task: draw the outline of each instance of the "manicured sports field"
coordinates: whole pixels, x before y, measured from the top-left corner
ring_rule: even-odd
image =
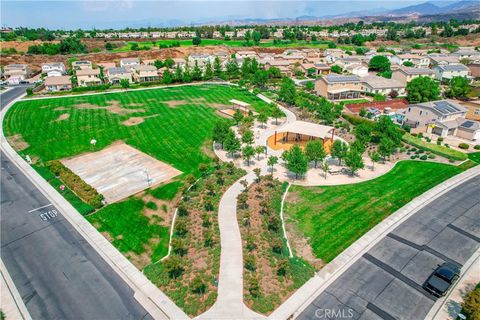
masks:
[[[210,158],[201,150],[211,138],[213,125],[221,118],[214,113],[222,106],[229,106],[229,100],[233,98],[250,103],[257,110],[268,108],[267,104],[248,92],[235,87],[201,85],[203,86],[187,86],[75,97],[23,101],[18,103],[8,112],[5,122],[5,136],[19,135],[29,146],[21,152],[45,161],[73,156],[85,152],[100,150],[114,142],[120,140],[158,159],[171,165],[185,173],[196,173],[199,163],[210,163]],[[93,148],[89,142],[93,138],[98,142]],[[132,126],[132,118],[143,122]]]
[[[167,253],[169,225],[172,209],[171,202],[183,184],[182,178],[189,174],[199,175],[199,164],[209,164],[212,160],[209,156],[213,126],[218,121],[231,121],[217,115],[217,110],[229,105],[229,99],[241,100],[251,104],[253,108],[259,111],[270,106],[249,92],[232,86],[214,85],[197,85],[92,95],[21,101],[15,104],[6,115],[4,126],[5,135],[22,156],[28,155],[36,162],[35,169],[71,203],[81,214],[88,214],[87,219],[141,269],[162,257]],[[182,177],[141,194],[107,206],[93,213],[94,208],[81,200],[66,187],[63,191],[59,188],[62,183],[44,164],[52,160],[57,160],[87,152],[98,151],[119,140],[172,166],[183,172]],[[90,143],[93,137],[97,142],[94,147]]]
[[[461,172],[461,168],[450,165],[429,162],[407,161],[401,161],[390,172],[376,179],[361,183],[339,186],[317,187],[308,187],[293,186],[290,190],[290,194],[286,208],[289,223],[293,223],[296,228],[308,238],[314,252],[317,257],[327,262],[332,260],[355,241],[385,218],[413,199],[439,183]]]

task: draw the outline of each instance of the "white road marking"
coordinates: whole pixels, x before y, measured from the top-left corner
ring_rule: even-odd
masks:
[[[49,204],[47,205],[33,209],[27,212],[30,213],[31,213],[40,209],[42,209],[53,205],[51,204]]]

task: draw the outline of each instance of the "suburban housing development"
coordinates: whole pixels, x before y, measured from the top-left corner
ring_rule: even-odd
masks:
[[[389,4],[366,15],[359,5],[372,6],[364,1],[341,2],[359,10],[318,17],[254,18],[240,12],[244,2],[235,3],[240,19],[219,17],[211,22],[192,17],[189,24],[167,11],[175,3],[140,2],[92,4],[92,8],[58,5],[70,22],[58,27],[33,26],[38,17],[24,10],[20,4],[2,4],[2,10],[13,17],[19,11],[33,20],[27,28],[6,17],[0,32],[1,177],[1,319],[478,319],[480,285],[480,86],[480,5],[467,0],[449,3]],[[214,8],[232,16],[212,2],[183,3],[185,14],[193,10],[200,15]],[[85,24],[119,23],[124,27],[75,28],[76,15],[85,15]],[[169,16],[162,26],[147,23],[146,10]],[[134,12],[141,21],[120,19],[119,13]],[[299,3],[284,2],[281,10],[302,8]],[[280,10],[280,3],[269,2],[268,11]],[[260,14],[266,3],[250,3]],[[310,9],[331,10],[319,2]],[[95,18],[106,11],[114,20]],[[150,26],[127,28],[130,23]]]

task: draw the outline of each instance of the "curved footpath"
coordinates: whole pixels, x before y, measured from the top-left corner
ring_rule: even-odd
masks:
[[[245,180],[250,184],[254,181],[255,175],[250,168],[247,174],[234,183],[223,195],[219,204],[218,219],[221,243],[220,272],[218,282],[218,297],[216,302],[209,310],[197,317],[199,319],[262,319],[266,317],[257,313],[245,306],[243,298],[243,252],[242,241],[237,219],[237,197],[243,191],[243,187],[239,181]],[[276,129],[296,120],[296,116],[290,111],[279,105],[280,109],[285,113],[287,118],[285,122]],[[259,139],[264,142],[275,131],[271,130],[265,132]],[[268,103],[273,101],[259,94],[258,97]],[[268,168],[265,166],[261,168],[263,174],[268,174]],[[225,161],[230,161],[227,159],[221,159]]]

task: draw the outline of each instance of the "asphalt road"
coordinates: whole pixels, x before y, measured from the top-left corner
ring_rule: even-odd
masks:
[[[81,236],[63,216],[23,174],[2,152],[1,157],[1,215],[0,219],[1,243],[1,257],[33,319],[97,319],[101,320],[120,319],[153,319],[137,301],[131,289]],[[5,99],[2,94],[2,109],[11,95]]]
[[[2,109],[12,101],[19,96],[25,92],[26,90],[30,85],[18,85],[20,86],[15,86],[6,92],[0,94],[1,108]]]
[[[395,229],[364,255],[313,301],[296,319],[313,319],[387,319],[424,319],[437,299],[425,291],[422,286],[438,264],[449,261],[462,266],[480,246],[480,176],[476,176],[450,191],[420,210]]]

